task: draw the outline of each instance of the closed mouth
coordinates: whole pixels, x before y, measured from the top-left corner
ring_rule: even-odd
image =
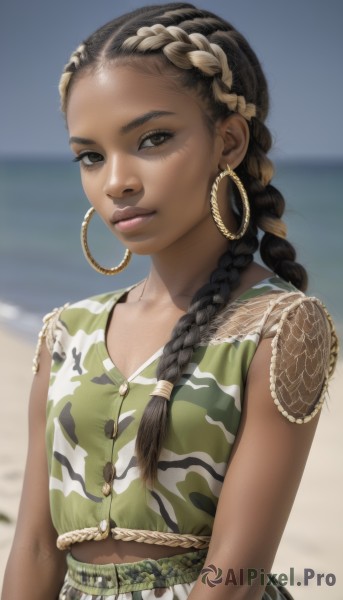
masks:
[[[132,220],[136,218],[142,217],[149,216],[153,215],[156,211],[134,207],[124,207],[126,208],[116,209],[111,218],[111,223],[114,224],[118,223],[122,221],[127,221]]]

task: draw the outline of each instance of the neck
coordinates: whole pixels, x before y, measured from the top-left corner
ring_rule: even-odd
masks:
[[[153,301],[157,299],[162,302],[173,300],[176,304],[176,300],[188,305],[190,299],[200,287],[208,281],[211,273],[216,268],[219,257],[229,248],[229,242],[215,229],[210,236],[208,231],[204,232],[204,236],[199,236],[199,231],[193,237],[189,235],[183,240],[159,253],[152,256],[152,264],[144,294],[144,299]]]

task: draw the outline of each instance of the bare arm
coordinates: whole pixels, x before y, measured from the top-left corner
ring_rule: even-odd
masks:
[[[240,568],[246,575],[249,569],[269,573],[301,479],[318,421],[319,413],[307,424],[299,425],[287,421],[277,410],[270,393],[269,370],[271,355],[271,340],[263,340],[259,346],[251,365],[247,382],[241,424],[218,504],[211,543],[204,566],[212,565],[222,569],[222,582],[212,588],[199,578],[189,597],[192,600],[261,600],[267,579],[263,585],[224,585],[228,570],[239,580]],[[215,579],[215,574],[209,573],[209,578]]]
[[[46,407],[51,359],[44,343],[41,354],[39,372],[35,376],[32,387],[29,406],[29,443],[23,487],[15,535],[5,574],[1,600],[17,600],[21,598],[28,600],[57,600],[66,570],[65,554],[56,548],[56,532],[51,521],[49,503],[48,471],[45,446]]]

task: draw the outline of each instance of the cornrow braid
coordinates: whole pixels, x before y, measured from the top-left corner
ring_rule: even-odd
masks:
[[[209,282],[199,289],[192,299],[187,313],[180,318],[173,331],[170,340],[165,347],[157,368],[157,381],[165,380],[173,384],[177,383],[185,368],[190,361],[195,348],[201,341],[202,334],[213,321],[215,317],[227,304],[231,296],[232,291],[240,284],[240,273],[251,263],[258,244],[255,235],[246,235],[244,239],[232,243],[229,248],[219,259],[217,268],[212,272]],[[137,458],[143,480],[151,483],[155,480],[158,466],[158,458],[167,432],[168,402],[162,397],[154,395],[143,413],[137,436],[136,445]]]
[[[171,10],[168,10],[162,14],[160,19],[161,21],[166,19],[171,18],[176,25],[183,20],[195,17],[198,18],[206,18],[204,17],[199,17],[199,10],[196,8],[189,5],[187,7],[185,6]]]
[[[215,16],[199,16],[199,12],[198,9],[189,10],[179,9],[180,10],[170,11],[165,13],[160,17],[159,22],[166,26],[171,25],[178,26],[188,33],[197,32],[201,31],[206,36],[215,31],[223,29],[227,31],[229,27]]]
[[[80,44],[78,47],[71,55],[68,62],[65,67],[59,83],[59,92],[61,100],[61,108],[64,113],[66,109],[66,106],[64,100],[66,97],[68,87],[71,79],[73,75],[78,69],[82,63],[84,59],[85,52],[86,48],[85,44]]]
[[[148,52],[160,49],[172,64],[182,69],[196,68],[204,74],[212,78],[212,89],[215,100],[220,103],[226,104],[230,111],[238,112],[248,120],[255,115],[256,111],[254,104],[246,102],[244,96],[230,92],[233,80],[233,76],[228,64],[227,56],[219,45],[210,42],[200,33],[192,33],[188,35],[181,27],[170,26],[166,27],[160,24],[149,27],[143,27],[138,30],[136,35],[129,38],[123,43],[123,48],[132,51]]]
[[[220,24],[217,19],[205,17],[206,18],[201,18],[197,17],[199,18],[189,19],[181,22],[177,25],[189,33],[200,31],[199,30],[200,27],[203,31],[203,35],[207,35],[216,31],[220,28]]]
[[[153,68],[159,72],[160,65],[177,70],[181,88],[193,88],[204,102],[209,123],[213,127],[216,122],[236,112],[240,114],[249,122],[250,143],[244,160],[236,170],[245,186],[250,200],[251,222],[247,232],[239,242],[231,242],[208,281],[193,297],[188,311],[176,325],[157,368],[158,382],[169,382],[166,387],[176,384],[191,359],[192,354],[210,327],[215,328],[216,317],[229,301],[233,289],[239,285],[241,272],[250,264],[259,245],[257,233],[259,228],[265,232],[260,245],[260,255],[267,266],[300,289],[306,289],[307,278],[305,269],[295,261],[295,250],[286,239],[286,227],[281,218],[284,211],[284,199],[278,190],[270,184],[273,174],[273,166],[267,155],[271,145],[271,135],[264,122],[268,114],[269,105],[268,86],[258,59],[245,38],[229,23],[209,11],[198,9],[189,3],[172,3],[143,7],[110,22],[91,35],[72,55],[64,70],[60,84],[62,110],[66,112],[69,93],[79,76],[115,59],[120,59],[125,64],[138,62],[140,68]],[[153,484],[157,474],[159,456],[168,428],[168,401],[156,392],[146,406],[138,431],[136,445],[137,458],[143,481]],[[243,215],[237,191],[233,188],[232,199],[237,218]],[[157,57],[158,61],[139,61],[141,55]]]

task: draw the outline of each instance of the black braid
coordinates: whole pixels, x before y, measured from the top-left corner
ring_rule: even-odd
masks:
[[[265,216],[280,219],[284,212],[285,206],[284,198],[278,189],[269,183],[272,173],[272,166],[270,160],[266,157],[271,145],[271,138],[270,133],[266,126],[257,119],[253,119],[251,126],[251,137],[247,154],[244,161],[237,170],[246,188],[250,201],[252,222],[257,223]],[[296,261],[296,252],[292,244],[287,240],[279,237],[267,231],[261,239],[260,248],[260,254],[263,261],[270,269],[284,279],[290,282],[300,290],[305,291],[308,283],[307,273],[303,266]]]
[[[237,288],[240,282],[240,274],[251,263],[258,244],[256,236],[249,231],[242,239],[231,243],[229,249],[220,257],[217,267],[212,273],[208,282],[198,290],[192,299],[187,313],[180,318],[173,330],[170,341],[166,344],[164,351],[157,368],[157,380],[166,380],[175,384],[179,379],[184,369],[190,361],[195,348],[200,343],[202,334],[215,317],[228,303],[233,290]],[[158,396],[153,396],[144,411],[137,435],[136,446],[137,459],[141,470],[143,480],[153,482],[156,476],[158,459],[167,431],[168,401]]]

